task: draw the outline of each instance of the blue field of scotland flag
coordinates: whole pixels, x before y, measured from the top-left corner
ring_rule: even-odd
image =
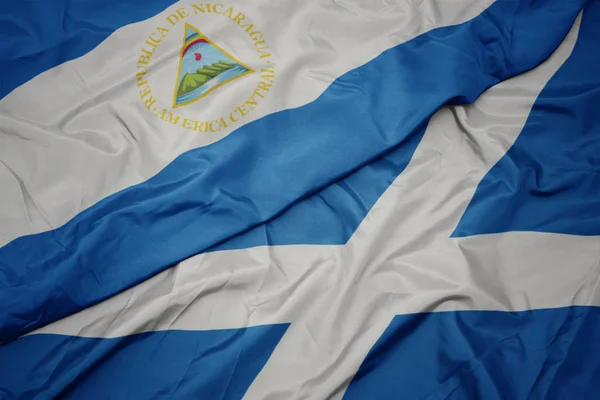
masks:
[[[597,399],[600,394],[600,0],[233,0],[221,3],[186,0],[25,0],[2,3],[0,20],[0,399],[272,399]]]

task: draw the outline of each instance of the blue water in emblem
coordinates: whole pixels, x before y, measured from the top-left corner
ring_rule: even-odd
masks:
[[[188,93],[182,96],[177,97],[177,104],[187,103],[188,102],[198,98],[199,97],[216,86],[228,80],[239,76],[249,71],[244,67],[238,64],[234,67],[222,73],[191,92]]]

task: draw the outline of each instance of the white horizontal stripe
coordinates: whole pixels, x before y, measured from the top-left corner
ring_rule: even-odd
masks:
[[[395,315],[415,312],[461,310],[522,310],[573,305],[600,305],[600,300],[594,290],[598,277],[600,238],[525,232],[513,232],[456,239],[449,238],[481,179],[506,151],[520,133],[534,101],[545,84],[572,51],[578,30],[577,23],[565,41],[548,61],[534,70],[498,85],[488,91],[472,106],[444,108],[434,116],[421,143],[408,167],[379,200],[346,246],[283,246],[219,252],[197,256],[103,303],[41,329],[36,332],[111,337],[152,330],[233,328],[280,322],[293,322],[273,354],[247,393],[249,399],[286,398],[321,398],[340,397],[369,350]]]
[[[165,26],[164,19],[180,7],[190,8],[191,1],[179,2],[154,18],[121,28],[95,49],[82,57],[45,72],[15,90],[0,102],[0,213],[0,247],[18,236],[36,233],[59,227],[78,213],[111,194],[152,177],[182,152],[217,141],[242,124],[283,109],[297,107],[313,100],[338,76],[370,60],[385,50],[434,28],[463,22],[474,17],[491,4],[493,0],[404,0],[400,1],[316,0],[258,0],[231,3],[236,10],[244,13],[262,33],[272,53],[276,71],[275,85],[259,106],[242,120],[217,133],[198,133],[162,121],[144,108],[135,81],[136,66],[144,42],[158,25]],[[246,32],[226,17],[207,14],[185,19],[239,59],[255,68],[266,65],[260,60]],[[199,120],[215,118],[228,113],[247,99],[260,80],[256,73],[221,88],[198,102],[176,111]],[[177,24],[161,43],[152,60],[151,88],[164,106],[171,102],[183,34],[183,24]]]

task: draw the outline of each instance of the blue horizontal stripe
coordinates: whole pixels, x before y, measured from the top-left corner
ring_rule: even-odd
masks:
[[[571,55],[547,85],[538,98],[518,139],[506,154],[488,173],[479,185],[475,194],[453,235],[457,237],[511,231],[536,231],[580,235],[600,235],[600,53],[597,48],[600,41],[600,2],[592,1],[585,9],[576,45]]]
[[[270,356],[289,325],[280,324],[228,330],[194,331],[160,331],[109,339],[45,334],[26,336],[0,348],[0,396],[3,400],[18,399],[112,399],[142,400],[163,398],[176,399],[241,399]]]
[[[116,30],[128,24],[134,23],[154,16],[173,4],[177,0],[54,0],[48,1],[28,0],[8,1],[0,1],[2,12],[0,12],[0,99],[19,86],[45,71],[65,62],[79,57],[92,50]]]
[[[471,311],[432,313],[396,316],[366,358],[347,390],[344,400],[362,399],[487,399],[595,399],[600,391],[600,309],[595,307],[569,307],[519,312]]]
[[[105,299],[150,277],[176,263],[270,219],[297,201],[340,179],[421,133],[431,115],[444,103],[471,102],[485,89],[502,80],[535,66],[549,55],[565,37],[584,1],[544,1],[498,1],[481,15],[464,24],[436,29],[383,53],[372,61],[340,77],[315,101],[302,107],[277,113],[245,125],[221,141],[183,154],[153,178],[108,197],[53,231],[19,238],[0,249],[0,342],[10,341],[22,334]]]
[[[285,245],[298,244],[333,245],[346,243],[378,199],[408,164],[425,131],[425,125],[388,154],[373,162],[364,166],[345,178],[331,184],[322,190],[294,204],[277,217],[246,232],[232,238],[208,250],[213,251],[240,249],[264,245]]]

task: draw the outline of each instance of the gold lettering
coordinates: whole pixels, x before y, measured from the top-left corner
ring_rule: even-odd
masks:
[[[167,28],[163,28],[159,26],[158,25],[157,30],[161,35],[164,38],[169,31]]]
[[[267,75],[261,74],[261,78],[262,80],[267,82],[269,85],[270,87],[273,84],[274,80],[274,75]]]
[[[159,117],[163,120],[172,124],[176,125],[178,122],[180,118],[179,116],[175,115],[171,112],[166,110],[167,109],[163,109],[160,114]]]
[[[265,41],[266,40],[263,40],[255,42],[255,48],[260,49],[264,49],[268,47]],[[260,47],[259,46],[264,44],[264,46]]]
[[[137,75],[136,73],[137,79],[137,86],[140,87],[147,84],[149,83],[142,77],[146,74],[145,73],[141,74],[142,73],[138,73]]]
[[[159,37],[159,39],[156,39],[152,36],[155,35],[154,31],[151,35],[150,33],[149,39],[156,44],[160,43],[162,41],[162,37]]]
[[[247,104],[249,106],[257,106],[258,104],[258,102],[254,99],[252,98],[254,97],[249,97],[251,98],[247,100],[245,104]]]
[[[233,11],[231,7],[230,7],[222,14],[224,15],[231,19],[233,19],[232,13]]]
[[[151,95],[149,97],[144,103],[147,109],[149,109],[156,103],[156,99]]]
[[[254,26],[255,25],[249,23],[242,26],[241,24],[240,27],[242,28],[247,32],[249,33],[252,29]]]
[[[182,122],[182,126],[187,129],[192,129],[192,120],[190,120],[186,118],[184,118]]]
[[[253,94],[252,96],[253,98],[256,94],[257,95],[261,98],[264,98],[264,95],[261,93],[260,92],[258,86],[257,88]]]
[[[263,50],[261,49],[257,49],[260,55],[260,58],[264,58],[272,56],[271,55],[271,53]]]
[[[204,129],[204,122],[194,121],[194,130],[201,132],[205,132]]]
[[[239,25],[240,25],[242,20],[246,18],[245,17],[242,13],[238,12],[238,13],[234,19],[233,20]]]
[[[158,48],[157,47],[157,44],[153,42],[152,42],[149,40],[148,39],[145,43],[149,45],[154,49]]]
[[[151,90],[149,86],[145,86],[141,89],[140,90],[140,95],[143,100],[147,95],[151,93]]]
[[[221,116],[220,120],[214,120],[210,121],[207,125],[208,129],[212,132],[216,132],[224,128],[227,126],[224,118],[222,117]],[[217,124],[216,128],[215,124]]]
[[[269,68],[271,69],[261,69],[261,74],[260,76],[261,80],[265,81],[270,84],[268,85],[270,86],[273,84],[275,76],[273,67]]]
[[[233,111],[230,114],[230,119],[232,122],[236,122],[239,118],[234,118],[234,113],[236,113],[236,111],[239,115],[239,111],[237,109]],[[241,116],[240,117],[241,119]]]
[[[177,22],[178,22],[180,18],[175,14],[171,14],[167,17],[167,21],[173,26],[175,26]]]
[[[139,58],[138,63],[144,65],[148,65],[150,61],[150,56],[141,55]]]
[[[238,111],[239,111],[242,117],[243,117],[249,113],[250,111],[251,110],[247,110],[243,107],[247,107],[246,104],[242,104],[242,105],[238,107]]]
[[[185,18],[190,15],[189,14],[186,10],[185,8],[180,8],[176,10],[176,11],[178,15],[181,19]]]
[[[260,74],[260,78],[263,82],[264,81],[269,84],[269,86],[273,85],[273,81],[275,80],[275,74]]]
[[[164,108],[157,112],[157,101],[154,97],[148,81],[146,77],[153,54],[158,45],[169,33],[170,29],[162,26],[157,26],[154,32],[149,35],[140,53],[137,66],[136,81],[144,105],[163,121],[199,132],[217,132],[226,128],[228,123],[236,123],[255,109],[268,91],[272,88],[275,76],[275,67],[267,60],[268,68],[262,68],[260,72],[260,80],[251,96],[228,115],[215,120],[205,121],[197,121],[193,119],[182,117]],[[178,23],[192,14],[207,13],[221,14],[232,20],[244,30],[254,43],[255,48],[261,59],[272,56],[262,33],[249,22],[244,14],[239,12],[235,13],[233,8],[221,4],[201,3],[191,5],[193,11],[189,11],[185,8],[179,8],[165,18],[167,22],[174,26]]]
[[[269,91],[272,85],[273,84],[265,84],[267,83],[260,81],[257,87],[259,89],[261,89],[267,92]]]

